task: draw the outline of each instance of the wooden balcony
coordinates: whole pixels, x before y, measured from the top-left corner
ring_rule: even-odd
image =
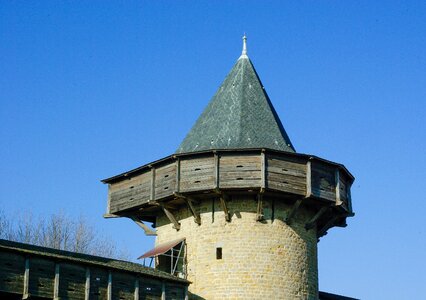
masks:
[[[322,206],[332,206],[348,215],[352,215],[350,188],[354,178],[343,165],[331,162],[314,156],[263,149],[248,149],[243,150],[225,150],[207,151],[173,155],[119,175],[103,180],[109,185],[107,214],[120,216],[136,210],[155,213],[154,207],[161,203],[176,200],[178,195],[189,196],[200,199],[207,196],[224,193],[259,192],[277,196],[290,201],[297,199],[307,199],[311,203],[317,203]]]

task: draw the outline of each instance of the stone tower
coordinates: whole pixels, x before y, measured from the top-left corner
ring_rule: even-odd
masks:
[[[354,178],[344,166],[312,155],[301,154],[296,152],[247,54],[246,40],[244,36],[243,52],[230,72],[202,114],[175,153],[167,157],[119,175],[103,180],[109,187],[107,217],[129,217],[143,228],[146,234],[156,235],[156,248],[145,254],[143,258],[153,257],[157,268],[185,277],[192,282],[189,288],[189,299],[318,299],[317,241],[333,226],[346,227],[346,217],[352,216],[350,188]],[[155,231],[148,227],[145,221],[154,223]]]

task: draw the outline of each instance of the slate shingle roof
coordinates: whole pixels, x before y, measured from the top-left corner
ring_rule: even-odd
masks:
[[[290,152],[296,152],[249,58],[244,54],[236,63],[206,108],[179,147],[176,153],[183,153],[214,149],[267,148]]]

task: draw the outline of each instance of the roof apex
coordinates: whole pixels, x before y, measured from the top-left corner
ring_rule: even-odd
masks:
[[[209,103],[175,153],[193,152],[212,149],[268,148],[283,151],[296,152],[269,98],[263,86],[253,65],[247,55],[246,37],[243,36],[243,52]]]

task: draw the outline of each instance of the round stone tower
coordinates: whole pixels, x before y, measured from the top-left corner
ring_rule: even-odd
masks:
[[[157,236],[155,248],[141,257],[153,257],[157,268],[187,278],[190,282],[189,299],[318,299],[317,241],[333,226],[346,227],[346,217],[353,215],[351,207],[350,188],[354,178],[344,166],[310,155],[297,153],[284,129],[248,56],[244,37],[243,53],[175,154],[103,181],[109,185],[108,209],[106,217],[129,217],[144,229],[146,234]],[[148,227],[143,221],[153,222],[155,230]]]

